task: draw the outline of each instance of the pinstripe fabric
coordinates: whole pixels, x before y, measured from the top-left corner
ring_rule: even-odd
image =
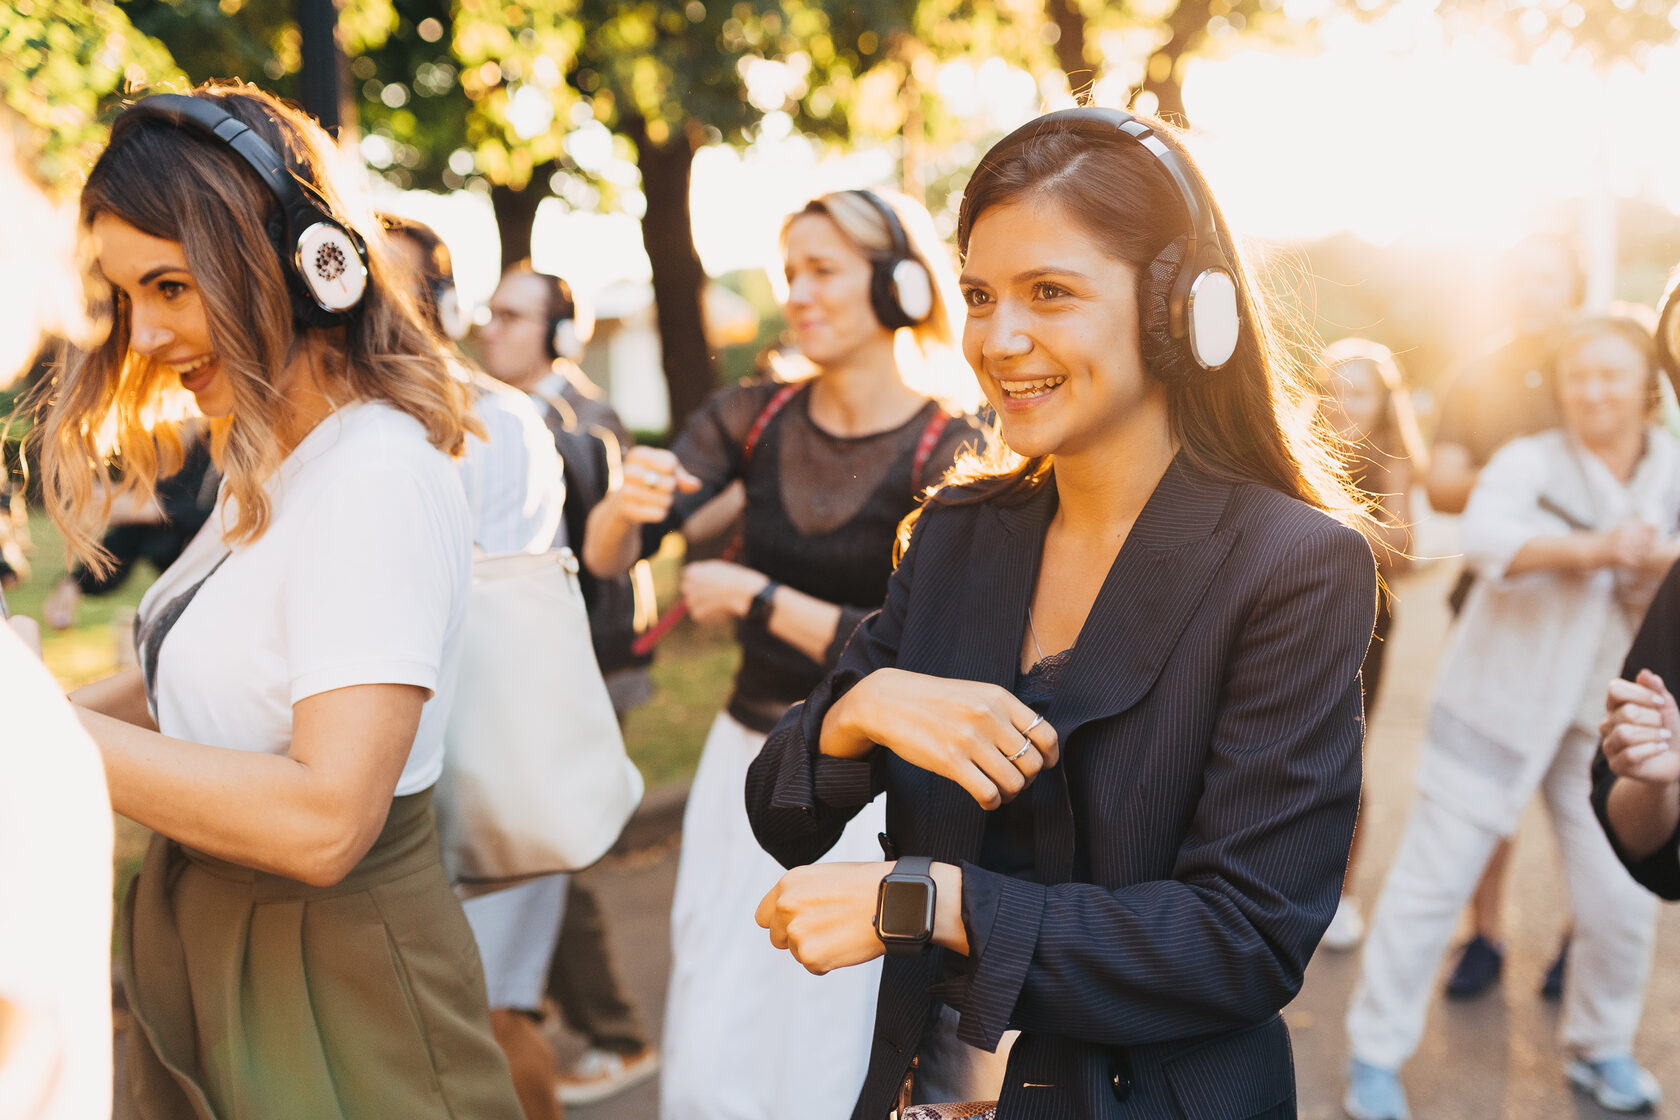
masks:
[[[975,867],[985,815],[961,788],[879,750],[866,762],[815,756],[820,721],[835,697],[880,666],[1011,685],[1054,495],[1050,487],[1021,506],[932,507],[922,519],[881,610],[859,628],[835,672],[783,720],[750,770],[745,794],[756,836],[786,866],[815,859],[869,794],[886,791],[888,830],[901,852],[962,864],[969,958],[935,951],[923,960],[888,959],[883,973],[872,1062],[854,1120],[883,1120],[929,1017],[931,983],[955,972],[961,1038],[991,1049],[1005,1028],[1020,1027],[999,1107],[1003,1120],[1117,1117],[1227,1118],[1295,1115],[1289,1035],[1277,1013],[1297,992],[1307,962],[1334,910],[1357,806],[1363,729],[1358,671],[1375,615],[1374,565],[1363,538],[1320,513],[1259,485],[1232,485],[1177,460],[1162,479],[1106,578],[1046,717],[1061,735],[1064,762],[1034,784],[1035,882],[1007,878]]]

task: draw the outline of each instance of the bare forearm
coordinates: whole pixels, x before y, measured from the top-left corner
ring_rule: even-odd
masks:
[[[363,855],[383,822],[370,829],[343,797],[325,788],[309,767],[286,756],[232,750],[176,739],[83,708],[77,714],[101,750],[114,810],[179,842],[237,864],[310,882],[334,881]]]
[[[69,695],[74,703],[84,708],[138,727],[153,731],[158,730],[148,708],[141,670],[130,668],[74,689]]]
[[[586,520],[585,537],[581,550],[582,561],[596,577],[606,579],[622,575],[630,569],[641,556],[641,525],[618,514],[619,496],[617,492],[609,494],[591,510]]]
[[[970,950],[965,927],[962,920],[962,899],[963,875],[961,866],[944,863],[934,863],[930,872],[935,882],[935,913],[933,938],[936,943],[955,952],[966,956]]]
[[[1607,814],[1612,831],[1628,856],[1636,860],[1650,856],[1672,837],[1680,823],[1680,783],[1657,784],[1620,777],[1612,786],[1607,801]]]
[[[843,612],[839,606],[780,584],[773,594],[773,605],[768,625],[769,632],[818,663],[824,661]]]
[[[1542,570],[1586,572],[1605,567],[1610,561],[1604,535],[1595,533],[1572,533],[1565,536],[1535,537],[1522,546],[1507,564],[1504,575],[1511,576]]]

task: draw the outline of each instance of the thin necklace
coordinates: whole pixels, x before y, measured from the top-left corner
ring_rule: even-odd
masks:
[[[1034,646],[1037,661],[1043,661],[1045,657],[1036,635],[1030,604],[1027,610],[1027,619],[1029,630],[1029,634]]]

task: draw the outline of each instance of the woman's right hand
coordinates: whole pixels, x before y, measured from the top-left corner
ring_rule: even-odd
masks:
[[[702,482],[684,468],[676,456],[668,450],[639,445],[626,453],[623,464],[623,482],[614,495],[615,511],[623,520],[640,524],[653,524],[661,522],[669,515],[675,495],[679,491],[689,493],[699,489]]]
[[[1602,748],[1610,768],[1616,776],[1656,786],[1663,786],[1680,782],[1680,716],[1675,699],[1659,676],[1643,669],[1633,683],[1619,678],[1610,682],[1606,703],[1608,714],[1600,726]]]
[[[958,783],[985,809],[995,809],[1024,791],[1044,769],[1059,762],[1058,732],[1007,690],[994,684],[937,677],[887,667],[869,674],[832,706],[823,723],[820,750],[836,757],[862,758],[878,744],[914,765]]]

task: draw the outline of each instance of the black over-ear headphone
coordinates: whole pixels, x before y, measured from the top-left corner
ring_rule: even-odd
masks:
[[[368,283],[368,254],[363,238],[350,226],[333,215],[326,201],[308,184],[293,174],[273,148],[246,124],[208,100],[177,94],[155,94],[136,101],[124,116],[144,116],[175,123],[226,145],[254,170],[279,203],[278,212],[267,226],[292,291],[294,320],[300,327],[321,327],[341,324],[363,299]]]
[[[918,325],[927,321],[934,308],[934,289],[932,279],[925,266],[912,256],[907,234],[897,214],[887,202],[871,191],[860,189],[852,192],[866,200],[880,212],[887,227],[891,241],[890,256],[872,256],[871,304],[878,321],[889,330]]]
[[[1202,370],[1218,370],[1231,359],[1241,333],[1236,274],[1222,246],[1214,207],[1199,177],[1185,159],[1158,136],[1150,126],[1123,111],[1109,108],[1081,107],[1048,113],[1028,122],[993,145],[981,162],[981,168],[1026,139],[1048,132],[1078,132],[1109,138],[1117,131],[1147,150],[1168,174],[1184,204],[1189,221],[1186,238],[1169,243],[1141,279],[1146,299],[1154,283],[1164,283],[1167,332]]]

